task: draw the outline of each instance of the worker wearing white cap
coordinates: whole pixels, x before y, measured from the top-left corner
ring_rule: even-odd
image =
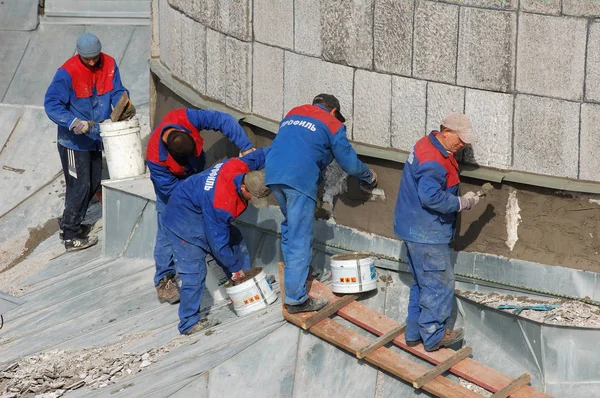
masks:
[[[66,183],[65,208],[59,223],[66,250],[70,251],[84,249],[97,243],[97,238],[93,236],[89,237],[90,226],[82,224],[89,203],[100,186],[102,163],[102,141],[100,133],[99,123],[110,117],[112,109],[126,90],[122,85],[118,68],[114,59],[101,51],[102,47],[100,40],[93,33],[84,33],[76,40],[76,54],[65,62],[57,71],[45,95],[44,108],[49,118],[58,125],[57,146],[62,165]],[[122,118],[131,118],[135,113],[135,108],[131,105],[126,109]]]
[[[445,346],[449,346],[462,340],[464,333],[462,329],[452,330],[447,327],[452,309],[454,293],[454,274],[449,244],[454,238],[456,230],[456,217],[458,212],[471,209],[479,202],[479,197],[471,191],[460,197],[459,188],[459,168],[453,154],[476,141],[469,118],[464,114],[450,113],[443,120],[439,131],[434,131],[416,143],[405,164],[400,185],[394,220],[394,232],[399,238],[403,239],[407,248],[408,261],[414,280],[410,290],[405,336],[407,345],[414,346],[423,343],[425,351],[433,351]]]

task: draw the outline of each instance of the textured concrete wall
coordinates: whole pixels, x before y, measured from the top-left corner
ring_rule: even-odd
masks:
[[[152,55],[170,69],[173,75],[198,92],[243,112],[278,121],[293,107],[309,101],[319,92],[331,92],[338,96],[347,119],[348,136],[356,141],[377,146],[409,151],[416,140],[439,126],[442,117],[449,111],[464,112],[470,116],[480,141],[464,154],[463,161],[487,167],[578,179],[600,181],[599,162],[593,151],[598,143],[594,129],[600,119],[600,24],[600,2],[589,0],[329,0],[310,1],[288,0],[152,0]]]

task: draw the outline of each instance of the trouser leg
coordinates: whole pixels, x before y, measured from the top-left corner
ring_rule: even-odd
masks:
[[[285,217],[285,221],[282,225],[282,249],[285,261],[285,303],[291,305],[298,305],[304,303],[308,298],[306,290],[306,285],[312,253],[312,247],[315,201],[306,195],[290,187],[283,185],[277,185],[273,191]]]
[[[164,277],[168,275],[175,275],[176,272],[171,245],[165,233],[165,228],[161,220],[162,213],[157,213],[157,233],[154,251],[155,269],[154,284],[156,287]]]
[[[419,288],[419,301],[420,313],[418,319],[420,335],[426,349],[434,346],[443,338],[451,313],[454,294],[454,271],[451,262],[451,252],[448,244],[425,244],[406,242],[412,261],[412,266]]]
[[[205,284],[206,274],[205,251],[201,248],[178,237],[167,229],[165,229],[173,251],[175,266],[181,282],[179,311],[178,312],[180,320],[178,325],[178,329],[182,335],[195,325],[201,318],[200,310]]]
[[[59,220],[60,227],[64,232],[64,239],[69,240],[75,238],[86,213],[90,198],[92,161],[92,156],[90,152],[86,151],[77,151],[69,149],[57,143],[66,184],[65,203],[65,207],[62,218]]]

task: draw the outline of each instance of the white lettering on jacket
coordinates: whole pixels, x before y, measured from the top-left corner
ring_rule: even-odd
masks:
[[[316,131],[316,126],[313,124],[304,120],[303,121],[291,119],[288,119],[280,124],[280,128],[282,128],[289,125],[292,125],[306,128],[313,132]]]
[[[211,190],[214,186],[218,173],[219,169],[222,167],[223,163],[219,163],[215,165],[214,165],[212,169],[209,174],[208,178],[207,178],[205,183],[204,190],[207,191]]]

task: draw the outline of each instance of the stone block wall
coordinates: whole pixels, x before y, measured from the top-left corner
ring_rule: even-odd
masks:
[[[409,152],[416,140],[439,126],[442,116],[451,111],[463,112],[470,116],[480,141],[464,154],[462,161],[487,167],[600,182],[600,162],[594,152],[600,142],[594,129],[600,117],[600,21],[600,2],[589,0],[178,0],[152,0],[151,55],[168,68],[174,76],[196,91],[239,111],[279,122],[290,108],[308,102],[321,91],[337,95],[347,120],[348,134],[354,141]]]

